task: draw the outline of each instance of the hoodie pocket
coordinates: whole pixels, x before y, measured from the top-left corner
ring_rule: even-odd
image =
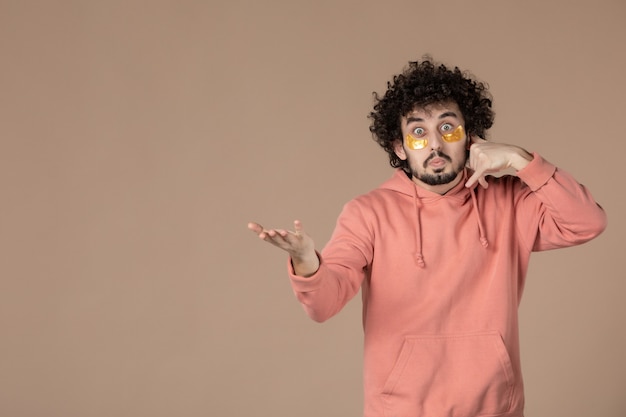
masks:
[[[383,389],[383,400],[387,417],[443,416],[447,417],[494,416],[506,413],[511,407],[514,385],[513,371],[510,358],[499,332],[484,332],[471,334],[427,336],[412,336],[406,337],[395,365]]]

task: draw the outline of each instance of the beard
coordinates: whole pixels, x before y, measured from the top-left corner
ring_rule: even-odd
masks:
[[[465,161],[461,161],[460,163],[453,167],[452,171],[444,172],[445,168],[434,170],[434,173],[422,172],[418,171],[417,169],[411,168],[411,172],[412,176],[426,184],[433,186],[447,184],[456,179],[458,175],[463,169],[465,165]],[[433,158],[438,157],[446,160],[452,163],[452,159],[447,155],[439,151],[435,151],[424,161],[423,166],[426,171],[428,164]]]
[[[432,174],[426,173],[420,173],[413,171],[412,173],[414,177],[418,179],[424,183],[432,186],[439,185],[447,184],[453,181],[457,176],[460,171],[456,171],[444,173],[436,173]]]

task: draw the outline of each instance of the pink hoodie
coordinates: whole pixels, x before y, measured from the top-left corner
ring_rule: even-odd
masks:
[[[296,276],[289,262],[290,279],[297,297],[311,318],[321,322],[336,314],[361,288],[363,301],[365,417],[468,417],[485,416],[522,417],[524,401],[518,334],[518,311],[531,252],[581,244],[600,234],[606,226],[606,216],[587,190],[570,176],[535,154],[532,162],[515,177],[490,178],[490,187],[467,190],[462,182],[443,196],[419,188],[400,170],[380,187],[347,203],[338,219],[336,228],[329,242],[320,254],[321,264],[316,274],[308,278]]]

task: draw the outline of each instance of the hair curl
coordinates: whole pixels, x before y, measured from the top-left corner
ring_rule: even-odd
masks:
[[[453,101],[458,105],[465,121],[465,130],[470,134],[485,138],[485,133],[493,124],[495,114],[492,109],[492,98],[485,83],[479,82],[468,72],[462,72],[457,66],[452,70],[442,64],[435,63],[429,56],[425,56],[421,62],[410,62],[402,73],[393,77],[393,82],[387,82],[387,90],[382,98],[374,91],[373,96],[376,103],[368,117],[371,121],[370,130],[374,139],[389,155],[390,165],[395,168],[409,169],[407,161],[401,159],[395,154],[394,147],[395,142],[402,138],[401,123],[401,118],[416,108],[423,108],[429,105]]]

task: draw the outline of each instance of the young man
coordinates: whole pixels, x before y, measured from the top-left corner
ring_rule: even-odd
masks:
[[[522,417],[524,401],[518,334],[518,309],[531,252],[581,244],[599,235],[606,226],[605,214],[586,189],[561,169],[517,146],[488,142],[483,139],[494,118],[487,87],[457,68],[451,69],[428,60],[410,63],[403,73],[394,78],[383,98],[376,95],[370,130],[389,156],[391,165],[397,169],[392,178],[376,189],[345,204],[330,241],[320,254],[298,220],[293,231],[264,228],[255,222],[248,225],[260,238],[290,253],[288,268],[293,289],[310,317],[322,322],[337,313],[361,288],[364,316],[364,380],[366,417],[466,417],[487,416]],[[513,170],[516,175],[490,176]]]

